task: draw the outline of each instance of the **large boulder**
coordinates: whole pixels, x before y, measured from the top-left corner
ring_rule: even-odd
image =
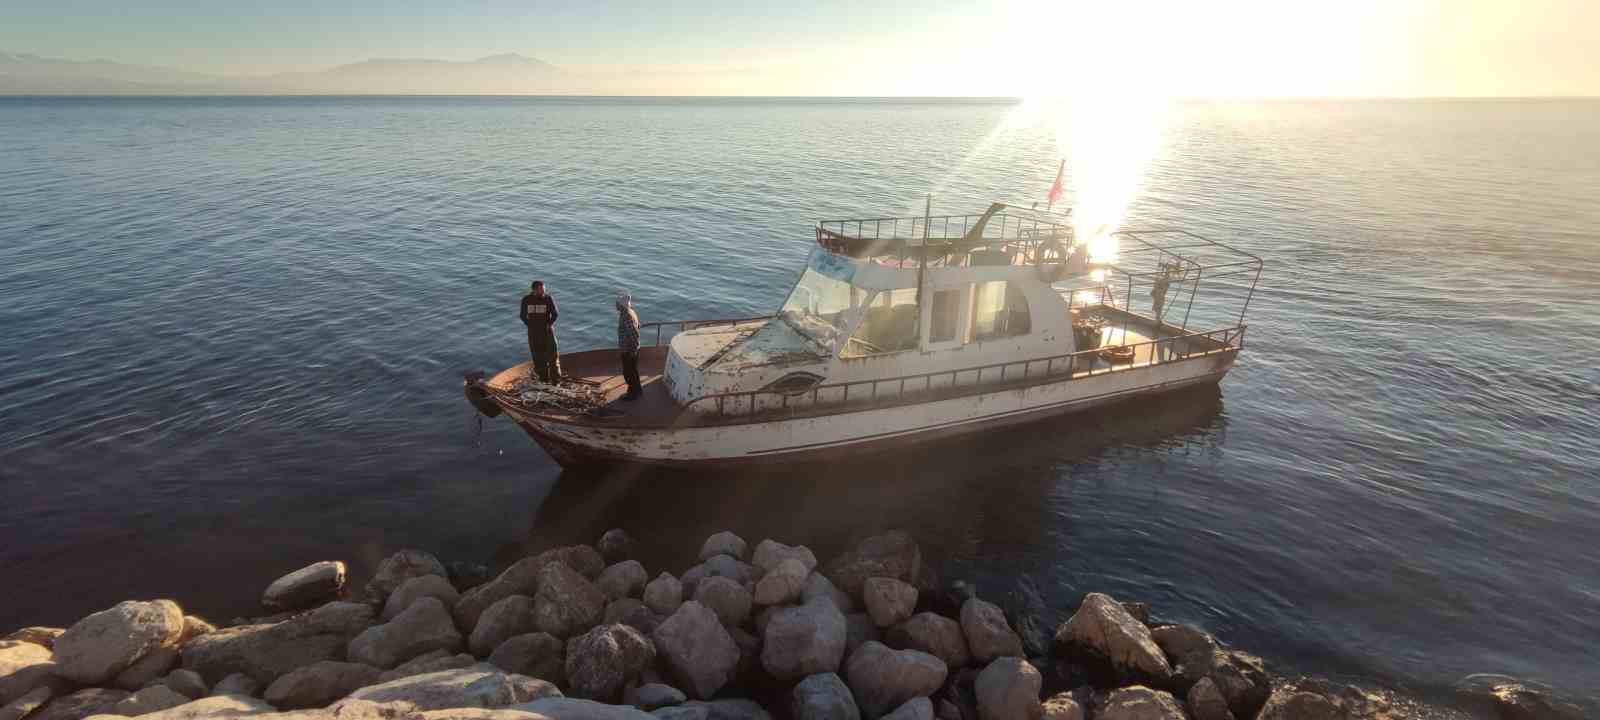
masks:
[[[596,577],[604,570],[604,561],[599,552],[587,546],[570,546],[545,551],[514,563],[494,579],[465,592],[454,608],[457,624],[463,628],[474,628],[481,613],[494,603],[513,595],[536,596],[540,584],[539,575],[543,568],[552,563],[562,564],[587,578]]]
[[[579,572],[561,563],[549,563],[541,570],[538,577],[539,586],[535,598],[535,628],[563,639],[586,631],[602,621],[607,597]]]
[[[135,691],[166,675],[180,661],[178,648],[169,646],[157,648],[145,654],[126,669],[117,674],[110,682],[110,686],[129,691]]]
[[[928,697],[918,697],[908,701],[884,716],[882,720],[934,720],[935,716],[933,704]]]
[[[747,543],[737,535],[729,531],[723,531],[708,537],[703,544],[698,557],[703,562],[718,555],[724,555],[743,560],[747,549]]]
[[[1042,677],[1036,668],[1026,661],[1015,657],[1004,657],[991,661],[979,674],[974,685],[980,720],[1039,720],[1042,713],[1040,694],[1042,686]]]
[[[743,625],[750,615],[753,602],[752,594],[741,584],[729,578],[715,576],[706,578],[698,583],[695,590],[694,600],[711,609],[723,624],[733,628]]]
[[[449,579],[449,574],[445,565],[433,555],[424,551],[412,549],[401,549],[380,562],[373,575],[366,585],[366,591],[369,598],[376,602],[382,602],[401,586],[411,579],[430,575]]]
[[[313,607],[340,598],[344,590],[347,574],[345,563],[341,561],[321,561],[284,575],[269,585],[262,595],[261,604],[268,609],[276,611],[295,610]]]
[[[176,645],[182,634],[184,625],[183,614],[177,604],[168,599],[146,602],[128,601],[84,617],[54,641],[54,659],[58,675],[83,685],[95,685],[107,682],[151,651]]]
[[[455,669],[467,668],[479,663],[478,659],[468,653],[454,653],[441,649],[420,655],[405,662],[395,668],[381,673],[375,683],[384,683],[407,677]]]
[[[793,720],[860,720],[860,712],[848,687],[836,673],[827,672],[808,676],[795,685],[791,695],[790,709]]]
[[[642,564],[634,560],[626,560],[607,567],[595,582],[596,587],[610,599],[636,597],[641,594],[649,578]]]
[[[652,640],[669,670],[678,681],[678,686],[693,698],[708,699],[731,680],[740,660],[740,649],[712,610],[696,601],[689,601],[682,604],[676,612],[660,624],[652,634]]]
[[[769,573],[785,560],[793,559],[801,563],[807,575],[817,567],[817,559],[812,551],[804,546],[790,546],[767,538],[758,544],[754,551],[751,562],[765,573]]]
[[[663,572],[645,586],[643,593],[643,602],[654,613],[665,616],[670,615],[682,604],[684,588],[682,582],[669,573]]]
[[[350,640],[372,625],[376,614],[369,604],[337,602],[325,605],[310,612],[273,624],[249,625],[227,628],[196,638],[182,648],[182,661],[185,668],[197,671],[209,682],[216,682],[233,673],[243,673],[264,686],[291,670],[325,660],[343,660]]]
[[[920,650],[938,657],[945,662],[951,671],[959,670],[969,663],[970,655],[961,625],[954,620],[931,612],[920,613],[889,629],[886,635],[888,645],[895,648]]]
[[[535,616],[536,602],[531,596],[514,595],[496,602],[484,611],[469,636],[468,647],[472,653],[481,657],[489,654],[504,641],[515,636],[530,633],[536,630]]]
[[[621,529],[612,529],[604,532],[595,547],[607,563],[616,563],[631,559],[634,551],[635,541],[627,532]]]
[[[387,623],[368,628],[349,642],[346,653],[350,660],[380,668],[392,668],[421,654],[442,649],[454,652],[464,645],[463,639],[456,629],[450,613],[437,598],[427,597],[418,600],[393,620]]]
[[[798,559],[790,558],[778,563],[765,573],[756,584],[753,594],[755,604],[767,606],[792,603],[799,598],[807,577],[811,571]]]
[[[376,684],[381,671],[373,667],[357,663],[322,661],[312,665],[297,669],[280,677],[267,687],[263,697],[267,702],[281,709],[323,708],[363,687]]]
[[[1022,657],[1024,653],[1020,636],[1010,628],[1003,611],[996,605],[974,597],[968,599],[962,604],[960,612],[960,625],[973,660],[981,664],[987,664],[998,657]]]
[[[658,720],[655,716],[631,706],[608,704],[590,700],[564,697],[549,697],[514,706],[510,709],[533,713],[547,720]]]
[[[439,575],[428,574],[408,579],[388,595],[383,607],[382,616],[384,620],[391,620],[407,609],[417,600],[423,597],[433,597],[438,599],[449,609],[459,601],[459,593],[446,577]]]
[[[1169,693],[1143,686],[1135,685],[1114,690],[1107,697],[1105,702],[1095,714],[1096,720],[1186,720],[1181,704]],[[1303,718],[1300,720],[1314,720],[1311,718]]]
[[[946,664],[938,658],[923,652],[914,650],[894,650],[878,642],[869,641],[863,644],[850,655],[846,664],[845,680],[852,691],[862,714],[868,720],[875,720],[913,698],[932,695],[943,685],[948,673]]]
[[[65,695],[55,697],[29,715],[29,720],[79,720],[95,714],[109,713],[111,708],[130,697],[130,693],[122,690],[95,688],[89,688]]]
[[[488,659],[489,663],[508,672],[545,680],[559,685],[564,684],[565,642],[547,633],[535,632],[509,638],[493,650]]]
[[[819,600],[826,600],[832,603],[844,614],[848,615],[855,612],[856,608],[855,603],[851,596],[839,589],[823,574],[816,572],[812,572],[808,576],[801,590],[801,603],[806,604]]]
[[[501,708],[546,697],[560,697],[560,692],[551,683],[505,673],[485,664],[471,667],[412,676],[358,689],[336,704],[336,708],[352,701],[368,701],[414,711],[436,710],[450,708]]]
[[[1089,593],[1073,616],[1057,630],[1055,641],[1057,654],[1080,660],[1097,667],[1101,673],[1120,679],[1164,683],[1172,677],[1172,669],[1165,655],[1154,641],[1148,628],[1111,597],[1100,593]]]
[[[565,670],[567,683],[573,696],[607,702],[620,701],[625,684],[637,681],[641,673],[655,663],[656,652],[653,642],[628,625],[612,624],[598,626],[568,642],[566,647]]]
[[[834,585],[854,597],[860,597],[864,583],[869,577],[887,577],[918,585],[922,564],[920,549],[910,535],[902,531],[891,531],[862,540],[855,548],[829,562],[822,571]]]
[[[766,625],[760,657],[762,666],[774,677],[780,680],[791,680],[820,673],[834,673],[838,671],[846,650],[847,629],[845,619],[831,603],[820,602],[781,609],[772,615]]]

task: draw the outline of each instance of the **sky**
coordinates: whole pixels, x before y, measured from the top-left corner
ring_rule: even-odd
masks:
[[[379,1],[275,0],[245,3],[223,0],[0,0],[0,51],[82,60],[95,58],[235,76],[316,70],[375,57],[465,60],[512,51],[581,73],[646,77],[645,87],[668,94],[1001,96],[1069,95],[1085,89],[1103,93],[1136,87],[1140,93],[1179,97],[1351,97],[1600,95],[1600,0],[1073,0],[761,2],[754,0],[553,3],[536,0]]]

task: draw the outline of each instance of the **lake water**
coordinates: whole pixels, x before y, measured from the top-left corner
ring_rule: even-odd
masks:
[[[645,320],[770,313],[796,274],[817,219],[917,213],[932,190],[936,212],[979,212],[991,199],[1041,200],[1061,154],[1051,131],[1007,123],[1013,103],[804,100],[406,99],[6,99],[0,108],[0,627],[65,623],[124,598],[168,596],[217,621],[249,613],[267,581],[315,559],[344,558],[359,576],[392,550],[415,545],[448,559],[505,560],[532,546],[588,540],[617,525],[645,541],[649,570],[683,571],[703,536],[720,529],[808,544],[826,557],[869,531],[901,526],[914,532],[947,578],[967,577],[1001,603],[1059,621],[1091,589],[1151,602],[1161,618],[1198,623],[1284,672],[1328,673],[1428,695],[1473,672],[1500,672],[1548,682],[1578,696],[1600,694],[1600,101],[1193,103],[1176,109],[1127,224],[1184,226],[1264,256],[1269,263],[1251,313],[1248,347],[1221,388],[869,461],[721,477],[669,472],[596,477],[565,475],[510,422],[490,421],[479,436],[458,382],[463,369],[498,369],[526,355],[515,303],[532,277],[547,278],[562,305],[561,341],[569,350],[613,341],[612,289],[630,287]]]

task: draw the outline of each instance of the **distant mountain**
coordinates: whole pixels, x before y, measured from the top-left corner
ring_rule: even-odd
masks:
[[[260,78],[231,78],[158,67],[122,64],[104,60],[76,61],[0,52],[0,94],[507,94],[572,92],[578,79],[545,62],[513,53],[494,55],[467,62],[426,59],[372,59],[314,72],[286,73]]]

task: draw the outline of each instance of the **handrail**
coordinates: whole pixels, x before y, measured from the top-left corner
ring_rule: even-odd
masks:
[[[661,346],[662,329],[666,327],[677,326],[681,332],[702,327],[711,327],[724,325],[735,326],[739,324],[772,319],[773,315],[766,316],[728,319],[657,321],[642,323],[639,327],[641,337],[647,329],[654,328],[656,332],[655,339],[651,346]]]
[[[907,398],[907,382],[921,382],[923,386],[911,391],[927,393],[935,390],[965,388],[968,392],[951,394],[950,398],[977,393],[984,387],[984,372],[999,369],[999,379],[991,385],[1026,384],[1030,380],[1064,376],[1067,381],[1140,367],[1148,367],[1242,348],[1246,325],[1239,325],[1202,332],[1191,332],[1129,345],[1134,350],[1148,346],[1152,351],[1151,359],[1139,366],[1132,363],[1096,368],[1094,362],[1103,348],[1019,361],[1010,361],[889,378],[851,381],[816,386],[808,391],[792,394],[765,389],[711,394],[695,398],[684,404],[682,411],[687,418],[726,419],[751,417],[761,412],[793,410],[805,407],[829,407],[849,404],[851,387],[870,388],[868,404],[902,402]],[[1155,347],[1202,338],[1221,343],[1219,347],[1167,357],[1167,353],[1154,354]],[[696,406],[715,402],[717,406],[714,413],[697,414],[692,412]],[[780,405],[757,407],[756,400],[761,397],[781,398]],[[831,390],[842,395],[836,403],[823,403],[821,396]],[[880,401],[880,386],[896,386],[895,393]],[[810,404],[791,407],[790,398],[810,396]],[[1021,366],[1022,376],[1008,381],[1008,368]],[[973,383],[963,386],[958,384],[962,374],[975,374]],[[1087,371],[1080,375],[1077,366],[1080,358],[1088,358]],[[933,380],[949,377],[949,383],[935,388]],[[1043,364],[1043,375],[1033,373],[1034,366]],[[734,414],[729,413],[729,401],[735,401]],[[1064,371],[1057,371],[1057,364],[1065,361]],[[738,404],[744,404],[745,408],[741,413]]]

